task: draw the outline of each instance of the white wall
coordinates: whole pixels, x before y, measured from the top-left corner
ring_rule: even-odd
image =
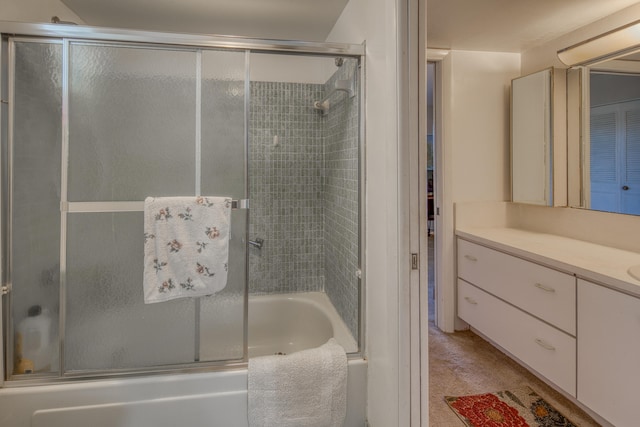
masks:
[[[408,394],[403,385],[407,369],[401,369],[401,345],[399,333],[400,286],[398,278],[399,259],[398,234],[398,135],[396,70],[397,58],[397,13],[394,0],[351,0],[336,24],[327,41],[361,43],[366,40],[366,201],[366,251],[365,255],[366,301],[366,354],[368,358],[368,420],[372,427],[398,426],[400,418],[408,414],[403,405],[408,401]]]
[[[79,24],[84,23],[78,16],[58,0],[0,0],[0,21],[38,22],[41,23],[50,23],[52,16],[57,16],[64,21],[71,21]]]
[[[454,163],[454,173],[451,191],[456,201],[510,200],[510,183],[509,149],[510,131],[509,94],[511,80],[520,74],[520,55],[511,53],[452,51],[446,60],[451,61],[451,74],[450,125],[449,141]]]
[[[438,326],[446,332],[452,332],[455,327],[455,319],[451,314],[455,312],[454,229],[454,203],[478,201],[510,201],[509,131],[510,127],[509,94],[511,80],[520,75],[520,55],[513,53],[451,51],[442,61],[442,149],[440,154],[442,159],[438,192],[440,209],[439,232],[442,240],[437,255],[441,257],[441,268],[436,271],[436,283],[440,283]]]

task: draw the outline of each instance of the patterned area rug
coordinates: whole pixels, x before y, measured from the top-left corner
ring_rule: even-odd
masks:
[[[445,400],[450,407],[468,427],[576,427],[574,424],[528,387],[510,391],[509,390],[477,395],[453,397],[446,395]]]

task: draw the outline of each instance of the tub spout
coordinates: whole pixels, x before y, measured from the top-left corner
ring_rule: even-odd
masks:
[[[261,238],[257,238],[254,240],[249,240],[249,245],[259,250],[261,250],[264,242],[265,241]]]

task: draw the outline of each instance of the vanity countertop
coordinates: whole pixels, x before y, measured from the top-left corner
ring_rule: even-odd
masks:
[[[581,278],[597,282],[609,287],[635,296],[640,298],[640,282],[628,274],[629,268],[640,264],[640,253],[623,250],[556,235],[535,232],[512,228],[485,228],[465,227],[456,229],[456,235],[466,240],[487,246],[561,270],[574,273]]]

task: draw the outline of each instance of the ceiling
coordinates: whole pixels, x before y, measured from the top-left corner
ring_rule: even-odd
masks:
[[[196,33],[290,40],[325,41],[327,37],[349,0],[157,0],[60,0],[88,25],[97,26],[188,33]]]
[[[549,42],[559,37],[637,3],[639,0],[427,0],[427,44],[428,48],[520,53]],[[433,101],[433,81],[427,81],[427,101],[429,107]],[[429,79],[434,73],[427,73]]]
[[[349,0],[109,0],[60,0],[89,25],[191,33],[201,33],[277,39],[324,41]],[[560,36],[638,2],[638,0],[427,0],[427,39],[429,47],[465,50],[479,50],[513,52],[522,52]]]
[[[636,4],[639,0],[427,0],[427,43],[429,47],[462,50],[481,50],[503,52],[522,52],[545,43],[627,7]]]

